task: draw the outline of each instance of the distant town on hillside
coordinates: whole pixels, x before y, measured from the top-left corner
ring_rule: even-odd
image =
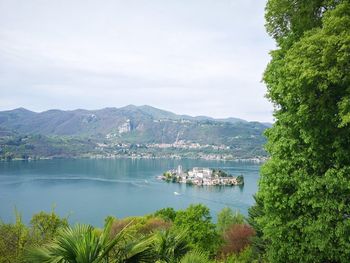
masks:
[[[118,158],[122,157],[135,158],[199,158],[217,160],[249,160],[258,162],[266,160],[267,155],[263,148],[265,142],[264,131],[270,127],[270,123],[251,122],[236,118],[216,119],[204,116],[193,117],[186,115],[180,115],[149,106],[139,106],[129,105],[121,108],[106,108],[98,110],[87,110],[79,109],[71,111],[55,110],[50,110],[38,113],[22,108],[0,112],[0,156],[1,160],[56,158]]]

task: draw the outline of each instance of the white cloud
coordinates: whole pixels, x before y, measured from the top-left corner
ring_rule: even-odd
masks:
[[[264,97],[265,87],[260,83],[263,70],[269,60],[268,52],[274,45],[264,32],[263,22],[264,2],[250,0],[224,1],[205,0],[179,1],[163,1],[159,0],[143,1],[50,1],[34,0],[29,2],[4,0],[0,0],[0,89],[4,103],[0,104],[0,110],[21,106],[36,110],[44,110],[52,107],[65,109],[82,108],[94,108],[132,104],[148,104],[181,113],[196,115],[209,115],[215,117],[241,117],[251,120],[272,121],[271,106]]]

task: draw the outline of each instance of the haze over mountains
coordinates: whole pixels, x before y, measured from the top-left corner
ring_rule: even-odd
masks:
[[[0,112],[0,136],[38,135],[71,138],[78,138],[82,140],[95,140],[95,143],[103,143],[109,147],[122,144],[136,144],[140,145],[159,144],[188,145],[192,144],[217,146],[240,150],[248,145],[252,146],[256,153],[256,148],[262,149],[262,145],[265,141],[262,133],[270,124],[251,122],[236,118],[216,119],[204,116],[193,117],[186,115],[178,115],[174,113],[145,105],[141,106],[129,105],[121,108],[106,108],[98,110],[89,110],[79,109],[70,111],[56,110],[50,110],[38,113],[22,108]],[[162,145],[158,147],[167,147]]]

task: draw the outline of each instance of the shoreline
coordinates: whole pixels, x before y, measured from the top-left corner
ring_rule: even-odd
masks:
[[[28,158],[14,158],[9,160],[1,159],[0,162],[25,161],[33,161],[46,160],[65,159],[69,160],[82,159],[90,159],[95,160],[99,159],[103,160],[108,159],[139,159],[146,160],[146,159],[150,160],[163,159],[186,160],[198,160],[215,161],[226,162],[249,163],[262,164],[266,162],[269,158],[241,158],[234,159],[216,158],[191,157],[171,156],[148,157],[142,156],[81,156],[67,157],[54,156],[50,157],[46,157]]]

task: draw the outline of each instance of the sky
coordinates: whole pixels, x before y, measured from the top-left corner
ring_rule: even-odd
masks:
[[[71,110],[79,108],[88,109],[98,109],[106,107],[120,107],[131,104],[138,105],[149,105],[181,114],[210,116],[218,118],[235,117],[251,120],[272,122],[272,104],[265,98],[266,88],[261,80],[264,69],[270,59],[269,51],[275,48],[274,42],[267,34],[264,27],[264,0],[80,0],[0,0],[0,110],[6,110],[22,107],[35,111],[54,109]]]

